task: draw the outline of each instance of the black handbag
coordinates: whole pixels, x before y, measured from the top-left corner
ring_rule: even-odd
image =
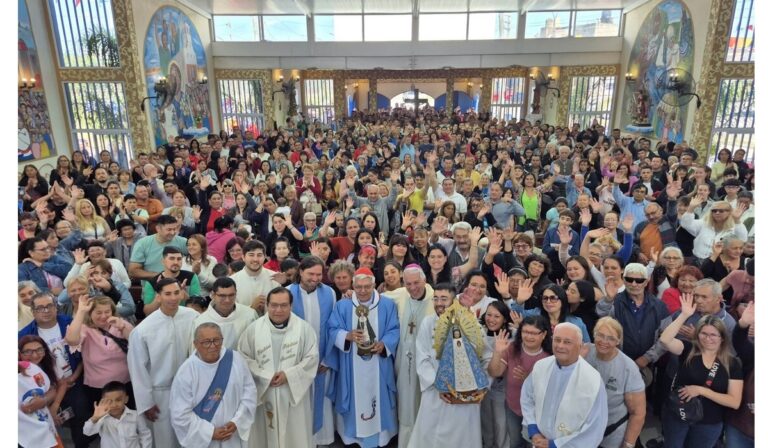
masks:
[[[698,423],[703,417],[703,404],[699,396],[693,398],[687,402],[680,398],[676,386],[676,382],[677,372],[673,379],[672,385],[669,393],[667,403],[669,411],[682,421],[692,424]],[[719,364],[716,359],[708,374],[707,383],[710,387],[713,382],[717,372]]]

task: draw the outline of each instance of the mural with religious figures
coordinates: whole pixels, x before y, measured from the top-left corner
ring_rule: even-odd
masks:
[[[623,105],[627,105],[622,113],[622,122],[628,124],[628,130],[647,134],[651,137],[680,143],[683,139],[687,107],[677,107],[669,101],[663,101],[668,70],[679,69],[692,74],[694,45],[694,36],[691,15],[686,5],[680,0],[665,0],[655,7],[645,19],[638,33],[630,56],[628,71],[636,79],[625,84]]]
[[[211,123],[206,54],[197,30],[189,18],[179,9],[172,7],[162,7],[152,16],[145,40],[144,55],[145,74],[148,88],[148,96],[155,96],[155,83],[161,77],[166,77],[168,91],[164,101],[150,100],[151,120],[154,127],[154,138],[156,146],[166,143],[169,136],[177,136],[181,135],[200,139],[207,137],[211,128]],[[207,83],[200,83],[204,78]]]
[[[19,0],[18,5],[18,73],[19,77],[18,122],[18,161],[28,161],[50,157],[56,155],[51,127],[51,123],[42,82],[41,70],[29,15],[25,0]]]

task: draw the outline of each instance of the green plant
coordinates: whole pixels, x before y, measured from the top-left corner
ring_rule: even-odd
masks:
[[[100,30],[90,30],[83,39],[83,43],[90,58],[96,58],[104,61],[108,67],[120,67],[119,54],[119,47],[116,37],[105,31]]]

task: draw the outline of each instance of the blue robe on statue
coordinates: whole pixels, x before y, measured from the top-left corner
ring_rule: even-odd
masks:
[[[328,396],[334,403],[334,409],[342,420],[343,430],[342,438],[357,439],[357,414],[368,414],[370,410],[355,410],[355,373],[353,368],[354,356],[358,356],[356,345],[349,342],[343,343],[344,349],[340,349],[336,344],[345,337],[347,333],[353,330],[353,321],[356,305],[353,300],[345,299],[338,302],[328,322],[328,338],[330,342],[327,346],[328,352],[335,352],[335,357],[326,353],[326,360],[335,361],[337,365],[329,365],[336,373],[335,381],[328,392]],[[379,414],[381,430],[393,435],[398,431],[397,410],[397,396],[394,361],[400,335],[399,320],[395,303],[390,299],[374,292],[380,302],[376,306],[378,324],[374,330],[376,334],[376,340],[383,343],[386,348],[386,356],[372,355],[378,359],[379,383],[378,403],[376,410]],[[361,444],[364,448],[379,446],[379,435],[362,438]]]
[[[474,381],[477,390],[489,388],[489,383],[488,376],[483,368],[475,350],[466,337],[462,334],[460,339],[461,343],[457,349],[465,352],[461,354],[454,352],[454,339],[450,333],[443,344],[443,349],[435,381],[435,388],[442,393],[450,393],[457,390],[458,377],[456,379],[456,366],[455,357],[459,355],[468,362]]]
[[[317,294],[320,311],[320,328],[318,340],[320,359],[320,365],[324,365],[330,367],[338,362],[329,360],[329,358],[337,356],[335,351],[327,351],[327,344],[328,338],[327,325],[328,321],[333,311],[334,305],[336,303],[334,290],[325,284],[320,284],[317,289]],[[318,432],[323,425],[323,400],[327,392],[325,389],[326,376],[330,375],[331,379],[330,383],[333,384],[335,371],[330,369],[323,373],[318,373],[314,381],[313,412],[313,433]],[[299,284],[293,283],[288,288],[293,296],[292,312],[302,319],[306,319],[301,289]]]

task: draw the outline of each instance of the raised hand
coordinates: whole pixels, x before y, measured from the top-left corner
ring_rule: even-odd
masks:
[[[88,256],[85,251],[85,250],[81,248],[78,248],[73,251],[74,261],[75,259],[75,264],[80,265],[84,264],[88,260]]]
[[[755,317],[754,302],[749,302],[743,312],[739,320],[739,324],[743,327],[752,326],[755,322]]]
[[[201,207],[198,205],[194,205],[192,208],[192,214],[193,218],[195,221],[199,221],[201,217],[202,211]]]
[[[512,321],[512,326],[519,329],[522,322],[523,318],[522,314],[516,311],[511,311],[510,313]]]
[[[680,301],[681,305],[680,311],[683,316],[690,317],[695,313],[696,307],[694,303],[693,293],[685,293],[681,295]]]
[[[733,208],[732,212],[731,213],[732,217],[736,220],[739,220],[743,214],[748,208],[748,206],[747,205],[742,203],[738,203],[737,207]]]
[[[606,281],[605,288],[606,295],[610,300],[614,299],[617,294],[620,287],[620,281],[618,277],[606,277]]]
[[[501,272],[497,279],[495,283],[496,290],[498,291],[500,295],[503,293],[508,293],[509,289],[509,279],[507,273]]]
[[[610,230],[606,228],[601,228],[597,229],[591,230],[587,232],[586,236],[591,239],[598,239],[610,233]]]
[[[108,242],[112,242],[116,241],[119,235],[118,234],[117,230],[113,230],[108,234],[106,238]]]
[[[212,179],[209,174],[202,177],[202,178],[199,185],[202,190],[206,189],[210,186]]]
[[[591,222],[592,218],[592,214],[590,213],[589,209],[582,209],[580,212],[580,220],[581,224],[585,226],[589,226]]]
[[[533,279],[525,279],[519,284],[518,291],[516,299],[518,303],[522,303],[528,300],[532,297],[533,293]]]
[[[107,321],[109,325],[114,327],[120,331],[124,330],[126,324],[125,320],[118,316],[112,316],[107,319]]]
[[[473,227],[469,234],[469,238],[471,243],[476,246],[481,238],[482,236],[482,232],[481,228],[476,226],[477,227]]]
[[[432,226],[432,232],[438,235],[442,235],[447,229],[448,218],[443,216],[437,216],[434,220]]]
[[[494,338],[494,351],[502,356],[506,352],[511,344],[511,340],[508,337],[508,332],[502,328]]]
[[[658,253],[658,251],[653,245],[650,250],[650,257],[654,264],[658,264],[659,251]]]
[[[572,239],[571,229],[569,228],[564,229],[558,228],[557,230],[561,245],[562,244],[568,245],[571,243]]]
[[[81,189],[75,185],[70,186],[70,192],[72,197],[78,199],[82,199],[84,196],[84,190]]]
[[[626,213],[626,214],[622,220],[622,226],[626,233],[627,232],[631,231],[634,221],[634,215],[631,213]]]
[[[71,223],[75,223],[76,221],[76,216],[74,212],[68,207],[67,207],[63,209],[62,213],[63,219]]]
[[[722,241],[718,241],[713,244],[712,249],[712,253],[715,258],[719,257],[722,252],[724,245]]]
[[[601,210],[601,205],[598,199],[594,198],[590,198],[590,207],[593,213],[597,213]]]
[[[99,420],[103,417],[108,414],[109,408],[110,403],[106,399],[102,398],[99,402],[94,402],[94,411],[91,420],[95,422]]]
[[[65,186],[70,187],[73,185],[74,181],[68,174],[65,174],[61,176],[61,179]]]
[[[423,226],[426,222],[427,218],[425,213],[421,212],[416,216],[415,221],[415,225],[418,226]]]
[[[668,198],[673,200],[677,199],[679,195],[682,190],[682,185],[681,187],[682,182],[681,180],[675,181],[673,180],[671,175],[667,173],[667,180],[666,193]]]
[[[347,211],[348,210],[354,207],[355,200],[353,198],[349,197],[348,196],[345,202],[346,206]]]
[[[93,307],[93,299],[86,294],[84,294],[79,297],[78,302],[78,311],[86,315],[90,312]]]

